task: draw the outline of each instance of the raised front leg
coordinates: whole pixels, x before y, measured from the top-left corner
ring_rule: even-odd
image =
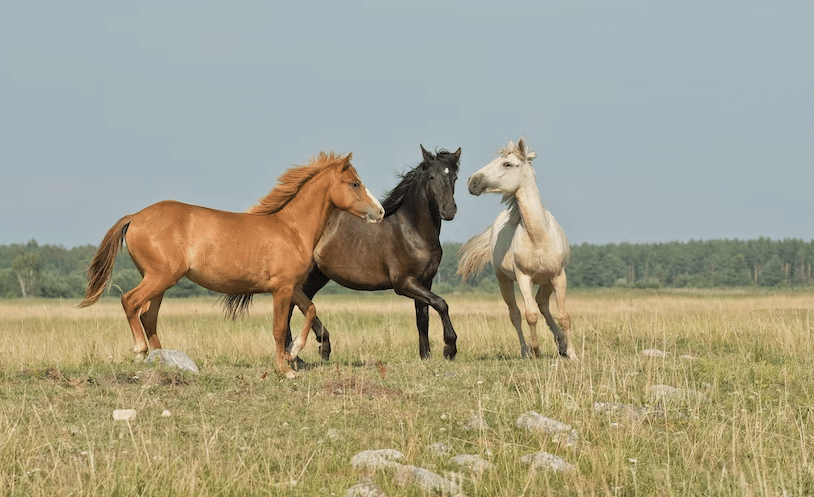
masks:
[[[529,352],[522,330],[522,322],[520,310],[517,304],[514,289],[514,281],[510,278],[501,272],[496,272],[497,277],[502,296],[508,308],[510,320],[516,330],[520,344],[521,357],[529,357]]]
[[[417,326],[419,326],[419,338],[420,354],[422,359],[426,359],[430,354],[427,326],[424,330],[422,337],[422,331],[419,314],[419,303],[433,307],[441,318],[443,326],[443,332],[445,345],[444,350],[444,357],[450,360],[454,359],[457,352],[457,337],[448,314],[448,306],[444,299],[430,291],[431,282],[427,284],[423,284],[413,277],[408,277],[399,285],[394,289],[400,294],[407,296],[416,300],[416,306]],[[422,338],[426,340],[426,351],[422,344]]]

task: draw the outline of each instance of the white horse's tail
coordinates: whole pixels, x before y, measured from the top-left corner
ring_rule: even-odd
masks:
[[[457,252],[460,257],[456,274],[462,275],[462,280],[465,281],[473,274],[478,275],[491,260],[491,234],[492,226],[489,226],[480,234],[472,238],[461,247]]]

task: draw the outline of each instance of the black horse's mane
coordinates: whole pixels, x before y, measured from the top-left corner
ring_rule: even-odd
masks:
[[[405,173],[399,173],[398,176],[401,180],[394,188],[386,192],[384,200],[381,203],[385,211],[385,217],[392,215],[401,205],[405,196],[410,190],[412,186],[421,180],[428,167],[427,161],[423,161],[415,167]],[[454,158],[454,154],[445,149],[441,149],[435,156],[440,160],[446,163],[449,168],[456,173],[458,172],[458,163]]]

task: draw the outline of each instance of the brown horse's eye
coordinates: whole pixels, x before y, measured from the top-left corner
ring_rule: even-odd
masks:
[[[358,188],[360,187],[360,183],[356,182],[353,182],[349,185],[353,188]]]

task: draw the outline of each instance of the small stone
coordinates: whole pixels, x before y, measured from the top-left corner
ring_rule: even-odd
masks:
[[[532,454],[529,454],[521,457],[520,461],[525,464],[530,465],[532,470],[548,470],[558,472],[570,473],[576,471],[576,466],[565,461],[559,457],[543,451]]]
[[[371,482],[364,482],[349,488],[346,492],[346,497],[387,497],[387,495],[381,487]]]
[[[657,358],[665,358],[666,354],[662,351],[657,349],[646,349],[641,352],[641,356],[642,355],[646,357]]]
[[[390,467],[396,467],[400,465],[397,461],[404,457],[402,453],[394,449],[382,449],[380,450],[364,450],[354,455],[351,459],[351,465],[358,470],[367,470],[374,471]]]
[[[569,425],[553,419],[543,416],[535,411],[530,411],[520,416],[516,422],[517,428],[528,432],[539,432],[544,434],[555,442],[564,444],[567,447],[572,447],[576,448],[579,442],[579,433]]]
[[[451,448],[443,442],[438,442],[431,444],[428,448],[431,454],[435,456],[446,456],[451,452]]]
[[[496,469],[496,466],[492,463],[484,459],[478,455],[461,454],[451,458],[448,462],[453,465],[466,469],[474,473],[482,474],[484,472]]]
[[[426,492],[438,492],[443,495],[460,493],[461,489],[458,484],[426,469],[415,466],[407,465],[400,465],[397,470],[396,477],[396,482],[401,486],[414,485]]]
[[[179,369],[189,371],[195,373],[199,373],[200,371],[195,362],[184,353],[180,351],[167,349],[155,349],[148,355],[145,361],[149,363],[155,363],[175,367]]]
[[[170,411],[165,409],[165,410],[162,411],[161,416],[164,417],[169,417],[172,415]]]
[[[137,415],[137,411],[134,409],[118,409],[113,411],[113,419],[117,421],[130,421],[135,419]]]
[[[468,431],[484,431],[490,428],[485,418],[481,415],[471,413],[467,421],[463,426],[463,430]]]
[[[651,399],[656,403],[664,407],[670,407],[688,403],[703,404],[709,402],[709,398],[699,392],[693,390],[681,389],[666,385],[653,385],[649,387]]]

